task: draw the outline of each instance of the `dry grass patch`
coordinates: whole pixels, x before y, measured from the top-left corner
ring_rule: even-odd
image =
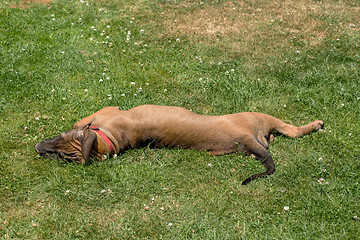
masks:
[[[28,7],[29,7],[34,4],[50,4],[48,3],[55,1],[53,0],[21,0],[23,1],[11,2],[10,0],[10,4],[9,6],[13,8],[18,8],[22,9]]]
[[[198,41],[203,44],[208,45],[216,44],[223,47],[227,48],[233,52],[256,56],[269,55],[267,54],[276,55],[284,48],[295,48],[299,45],[304,46],[311,46],[321,44],[322,40],[334,33],[343,33],[356,34],[360,23],[359,19],[360,11],[360,3],[339,1],[313,2],[303,0],[297,1],[292,0],[288,1],[273,1],[259,0],[255,1],[228,2],[218,5],[212,5],[192,3],[177,6],[179,11],[173,11],[168,15],[164,12],[164,20],[161,27],[165,36],[172,36],[186,35],[192,41]]]

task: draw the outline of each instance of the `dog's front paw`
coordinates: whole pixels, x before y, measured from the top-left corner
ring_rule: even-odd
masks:
[[[324,126],[324,122],[320,120],[315,120],[312,125],[314,131],[317,131],[323,128]]]

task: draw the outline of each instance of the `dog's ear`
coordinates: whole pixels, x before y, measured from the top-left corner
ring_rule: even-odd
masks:
[[[92,147],[97,138],[96,134],[94,131],[90,130],[88,125],[86,126],[85,126],[80,130],[78,134],[78,138],[80,142],[81,147],[81,151],[83,158],[84,159],[80,162],[83,164],[89,163],[88,162]]]

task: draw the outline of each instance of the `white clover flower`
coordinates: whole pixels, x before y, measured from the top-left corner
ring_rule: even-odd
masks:
[[[103,79],[99,79],[99,82],[103,82]]]
[[[126,97],[125,96],[124,92],[123,94],[121,94],[122,97]]]
[[[318,181],[319,184],[328,184],[327,180],[326,182],[325,179],[321,178],[320,178]]]
[[[171,227],[173,226],[173,223],[170,223],[166,226]]]
[[[129,83],[132,85],[133,85],[137,84],[134,82]]]
[[[284,211],[289,211],[289,206],[284,206],[283,210],[284,208]]]
[[[129,41],[130,40],[131,32],[132,31],[129,31],[127,32],[126,41]]]

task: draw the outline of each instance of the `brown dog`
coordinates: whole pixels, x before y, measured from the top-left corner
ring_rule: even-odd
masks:
[[[217,116],[199,115],[180,107],[144,105],[127,110],[121,110],[116,107],[107,107],[77,122],[72,130],[65,132],[54,138],[42,141],[35,146],[36,151],[41,155],[53,159],[58,158],[84,164],[88,163],[90,158],[103,159],[104,155],[112,155],[121,153],[128,149],[149,145],[156,148],[168,147],[198,150],[204,150],[214,155],[218,155],[236,152],[241,152],[255,155],[256,158],[261,159],[263,164],[266,168],[266,172],[255,174],[241,183],[244,185],[261,176],[265,176],[274,173],[275,167],[273,160],[267,150],[269,143],[275,136],[271,133],[276,131],[293,138],[302,136],[321,129],[324,125],[323,121],[316,120],[302,127],[298,127],[287,124],[276,118],[262,113],[247,112]]]

